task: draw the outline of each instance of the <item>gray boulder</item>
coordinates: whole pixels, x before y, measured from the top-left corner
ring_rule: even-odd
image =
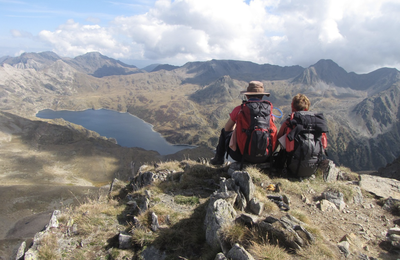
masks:
[[[241,191],[246,199],[247,203],[248,202],[254,197],[255,187],[254,183],[252,181],[251,177],[249,173],[245,171],[235,171],[232,175],[232,179],[236,180],[235,181],[235,184],[239,186]]]
[[[264,209],[264,203],[260,202],[258,199],[254,198],[252,198],[249,203],[249,210],[253,213],[260,216]]]
[[[333,161],[329,160],[325,160],[323,163],[323,165],[321,166],[323,169],[323,177],[324,181],[328,182],[332,182],[337,181],[340,170],[337,168]]]
[[[290,215],[286,215],[279,219],[272,217],[268,217],[263,221],[257,223],[259,229],[262,233],[262,235],[271,238],[271,242],[277,243],[288,248],[296,250],[300,250],[304,247],[314,242],[315,240],[314,236],[309,232],[302,226],[302,222]]]
[[[327,200],[331,202],[336,205],[336,206],[339,210],[343,210],[344,209],[346,205],[344,201],[344,197],[343,193],[336,191],[326,191],[322,193],[322,197]]]
[[[220,248],[221,246],[220,244],[219,233],[223,227],[228,226],[233,224],[234,219],[236,215],[236,211],[234,209],[232,205],[225,200],[220,198],[217,196],[211,196],[209,204],[207,210],[205,219],[204,224],[206,231],[206,240],[209,245],[214,248]]]

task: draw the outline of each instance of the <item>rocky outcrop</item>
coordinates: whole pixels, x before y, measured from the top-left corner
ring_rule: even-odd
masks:
[[[307,224],[294,215],[299,214],[286,207],[279,207],[278,213],[267,209],[257,196],[256,188],[263,187],[270,192],[266,198],[277,205],[288,205],[293,203],[284,192],[281,187],[287,185],[290,181],[273,185],[255,184],[252,175],[247,171],[239,171],[240,165],[234,163],[218,170],[229,174],[220,177],[219,182],[204,205],[204,213],[202,220],[196,216],[196,220],[201,221],[206,242],[214,251],[222,251],[216,255],[214,259],[229,259],[246,260],[259,259],[249,247],[250,242],[233,242],[228,239],[225,232],[236,224],[254,232],[254,237],[268,238],[268,243],[281,247],[295,254],[307,251],[309,247],[314,246],[317,240],[313,224]],[[189,177],[183,173],[188,170],[193,170],[193,166],[181,162],[174,170],[165,168],[156,164],[152,167],[148,165],[141,166],[128,185],[117,179],[111,183],[108,198],[117,198],[127,206],[117,218],[132,223],[132,227],[129,231],[121,230],[119,226],[112,226],[115,236],[107,239],[108,254],[117,249],[127,252],[126,256],[131,258],[134,250],[141,246],[135,238],[136,234],[143,233],[142,239],[151,234],[166,235],[162,240],[174,235],[167,230],[171,225],[169,215],[159,215],[155,209],[155,202],[162,200],[168,204],[168,208],[172,207],[172,195],[164,194],[154,194],[150,188],[157,185],[180,183]],[[376,206],[371,204],[366,205],[360,189],[355,182],[336,180],[347,184],[347,199],[342,192],[333,188],[327,189],[319,194],[310,189],[303,195],[301,200],[295,199],[296,203],[301,204],[308,209],[310,216],[317,215],[314,221],[318,221],[323,225],[329,225],[332,220],[348,218],[352,214],[349,205],[357,205],[351,209],[364,208],[368,211]],[[45,230],[36,234],[32,245],[27,251],[26,244],[22,243],[16,259],[39,259],[41,241],[57,240],[57,246],[65,252],[69,252],[75,248],[84,248],[91,243],[91,236],[79,239],[78,235],[86,233],[85,228],[76,224],[73,219],[69,218],[68,222],[59,223],[60,212],[55,210]],[[376,221],[372,221],[372,215],[364,218],[361,214],[355,212],[356,216],[353,221],[360,219],[362,222],[349,223],[361,227],[361,231],[357,233],[348,232],[334,243],[337,251],[347,258],[356,257],[360,259],[374,259],[367,256],[365,237],[371,235],[366,228],[370,219],[374,226],[378,225]],[[167,259],[170,252],[157,243],[149,243],[138,252],[143,260]],[[399,248],[398,227],[389,227],[385,240],[393,248]],[[387,212],[398,210],[399,201],[389,197],[381,208],[387,208]],[[88,220],[92,218],[97,219],[101,214],[89,217],[90,211],[84,211],[81,217]],[[310,184],[317,177],[313,176],[308,179],[296,180]],[[386,225],[390,225],[387,218],[383,219],[380,212],[379,217]],[[207,174],[196,169],[194,173],[198,175]],[[212,184],[213,179],[204,179],[203,181]],[[207,169],[207,161],[203,161],[203,169]],[[177,192],[183,194],[188,191],[181,190]],[[330,163],[330,169],[337,167]],[[188,209],[186,205],[178,210]],[[332,228],[340,230],[340,225]],[[313,200],[307,199],[312,194]],[[326,222],[322,222],[322,218],[326,218]],[[341,185],[335,182],[333,186]],[[298,208],[302,205],[292,205]],[[340,257],[331,257],[336,260]]]
[[[221,248],[223,252],[228,258],[235,259],[254,259],[244,250],[242,250],[240,244],[230,245],[225,241],[221,240],[219,233],[223,228],[236,222],[249,226],[254,227],[260,231],[260,235],[272,238],[271,242],[279,243],[284,246],[293,250],[301,250],[301,248],[306,246],[314,241],[313,235],[304,228],[304,223],[298,220],[294,217],[288,214],[280,219],[269,216],[265,218],[253,218],[250,214],[262,215],[266,214],[263,210],[263,204],[254,197],[255,187],[251,177],[248,172],[233,170],[239,167],[238,163],[233,163],[230,168],[232,181],[223,179],[222,178],[220,190],[215,192],[210,199],[204,224],[206,231],[207,242],[215,248]],[[242,214],[236,217],[237,214],[235,208],[239,208],[249,213],[250,215]],[[283,203],[283,196],[276,196],[270,200]],[[246,203],[236,199],[243,197]],[[237,256],[240,253],[241,257]],[[286,202],[288,203],[287,197]]]
[[[365,190],[376,195],[377,196],[383,198],[387,198],[391,197],[395,199],[400,200],[400,181],[393,179],[376,176],[370,175],[361,175],[360,187]]]

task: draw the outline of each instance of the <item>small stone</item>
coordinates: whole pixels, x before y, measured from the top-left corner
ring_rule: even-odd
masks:
[[[400,235],[400,227],[393,227],[395,228],[391,228],[388,230],[388,234],[390,235],[393,234]]]
[[[392,234],[390,234],[389,237],[390,241],[394,241],[399,242],[400,240],[400,235]]]
[[[254,260],[254,259],[243,247],[238,244],[235,244],[232,248],[228,253],[227,256],[229,259],[233,259]]]
[[[156,232],[159,228],[158,216],[153,212],[152,211],[151,216],[152,220],[151,229],[153,232]]]
[[[341,241],[343,242],[338,243],[338,246],[340,250],[345,256],[346,257],[348,257],[350,255],[350,251],[349,249],[350,245],[349,242],[345,241]]]
[[[226,256],[222,253],[220,253],[222,252],[218,253],[214,259],[215,260],[227,260]]]
[[[320,207],[321,211],[338,211],[338,210],[335,204],[327,200],[324,199],[320,201]]]
[[[129,235],[124,234],[120,233],[118,238],[119,244],[119,249],[128,249],[132,247],[132,237]]]

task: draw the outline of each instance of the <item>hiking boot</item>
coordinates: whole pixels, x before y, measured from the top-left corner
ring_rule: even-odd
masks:
[[[214,156],[216,157],[210,159],[210,164],[217,166],[219,165],[223,165],[224,163],[224,158],[219,158],[218,156]]]

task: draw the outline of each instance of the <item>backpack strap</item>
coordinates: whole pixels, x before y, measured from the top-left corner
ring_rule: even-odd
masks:
[[[250,141],[250,134],[248,130],[246,130],[246,133],[247,137],[244,149],[242,156],[240,168],[241,171],[243,169],[244,159],[246,154],[248,154],[249,145]]]

